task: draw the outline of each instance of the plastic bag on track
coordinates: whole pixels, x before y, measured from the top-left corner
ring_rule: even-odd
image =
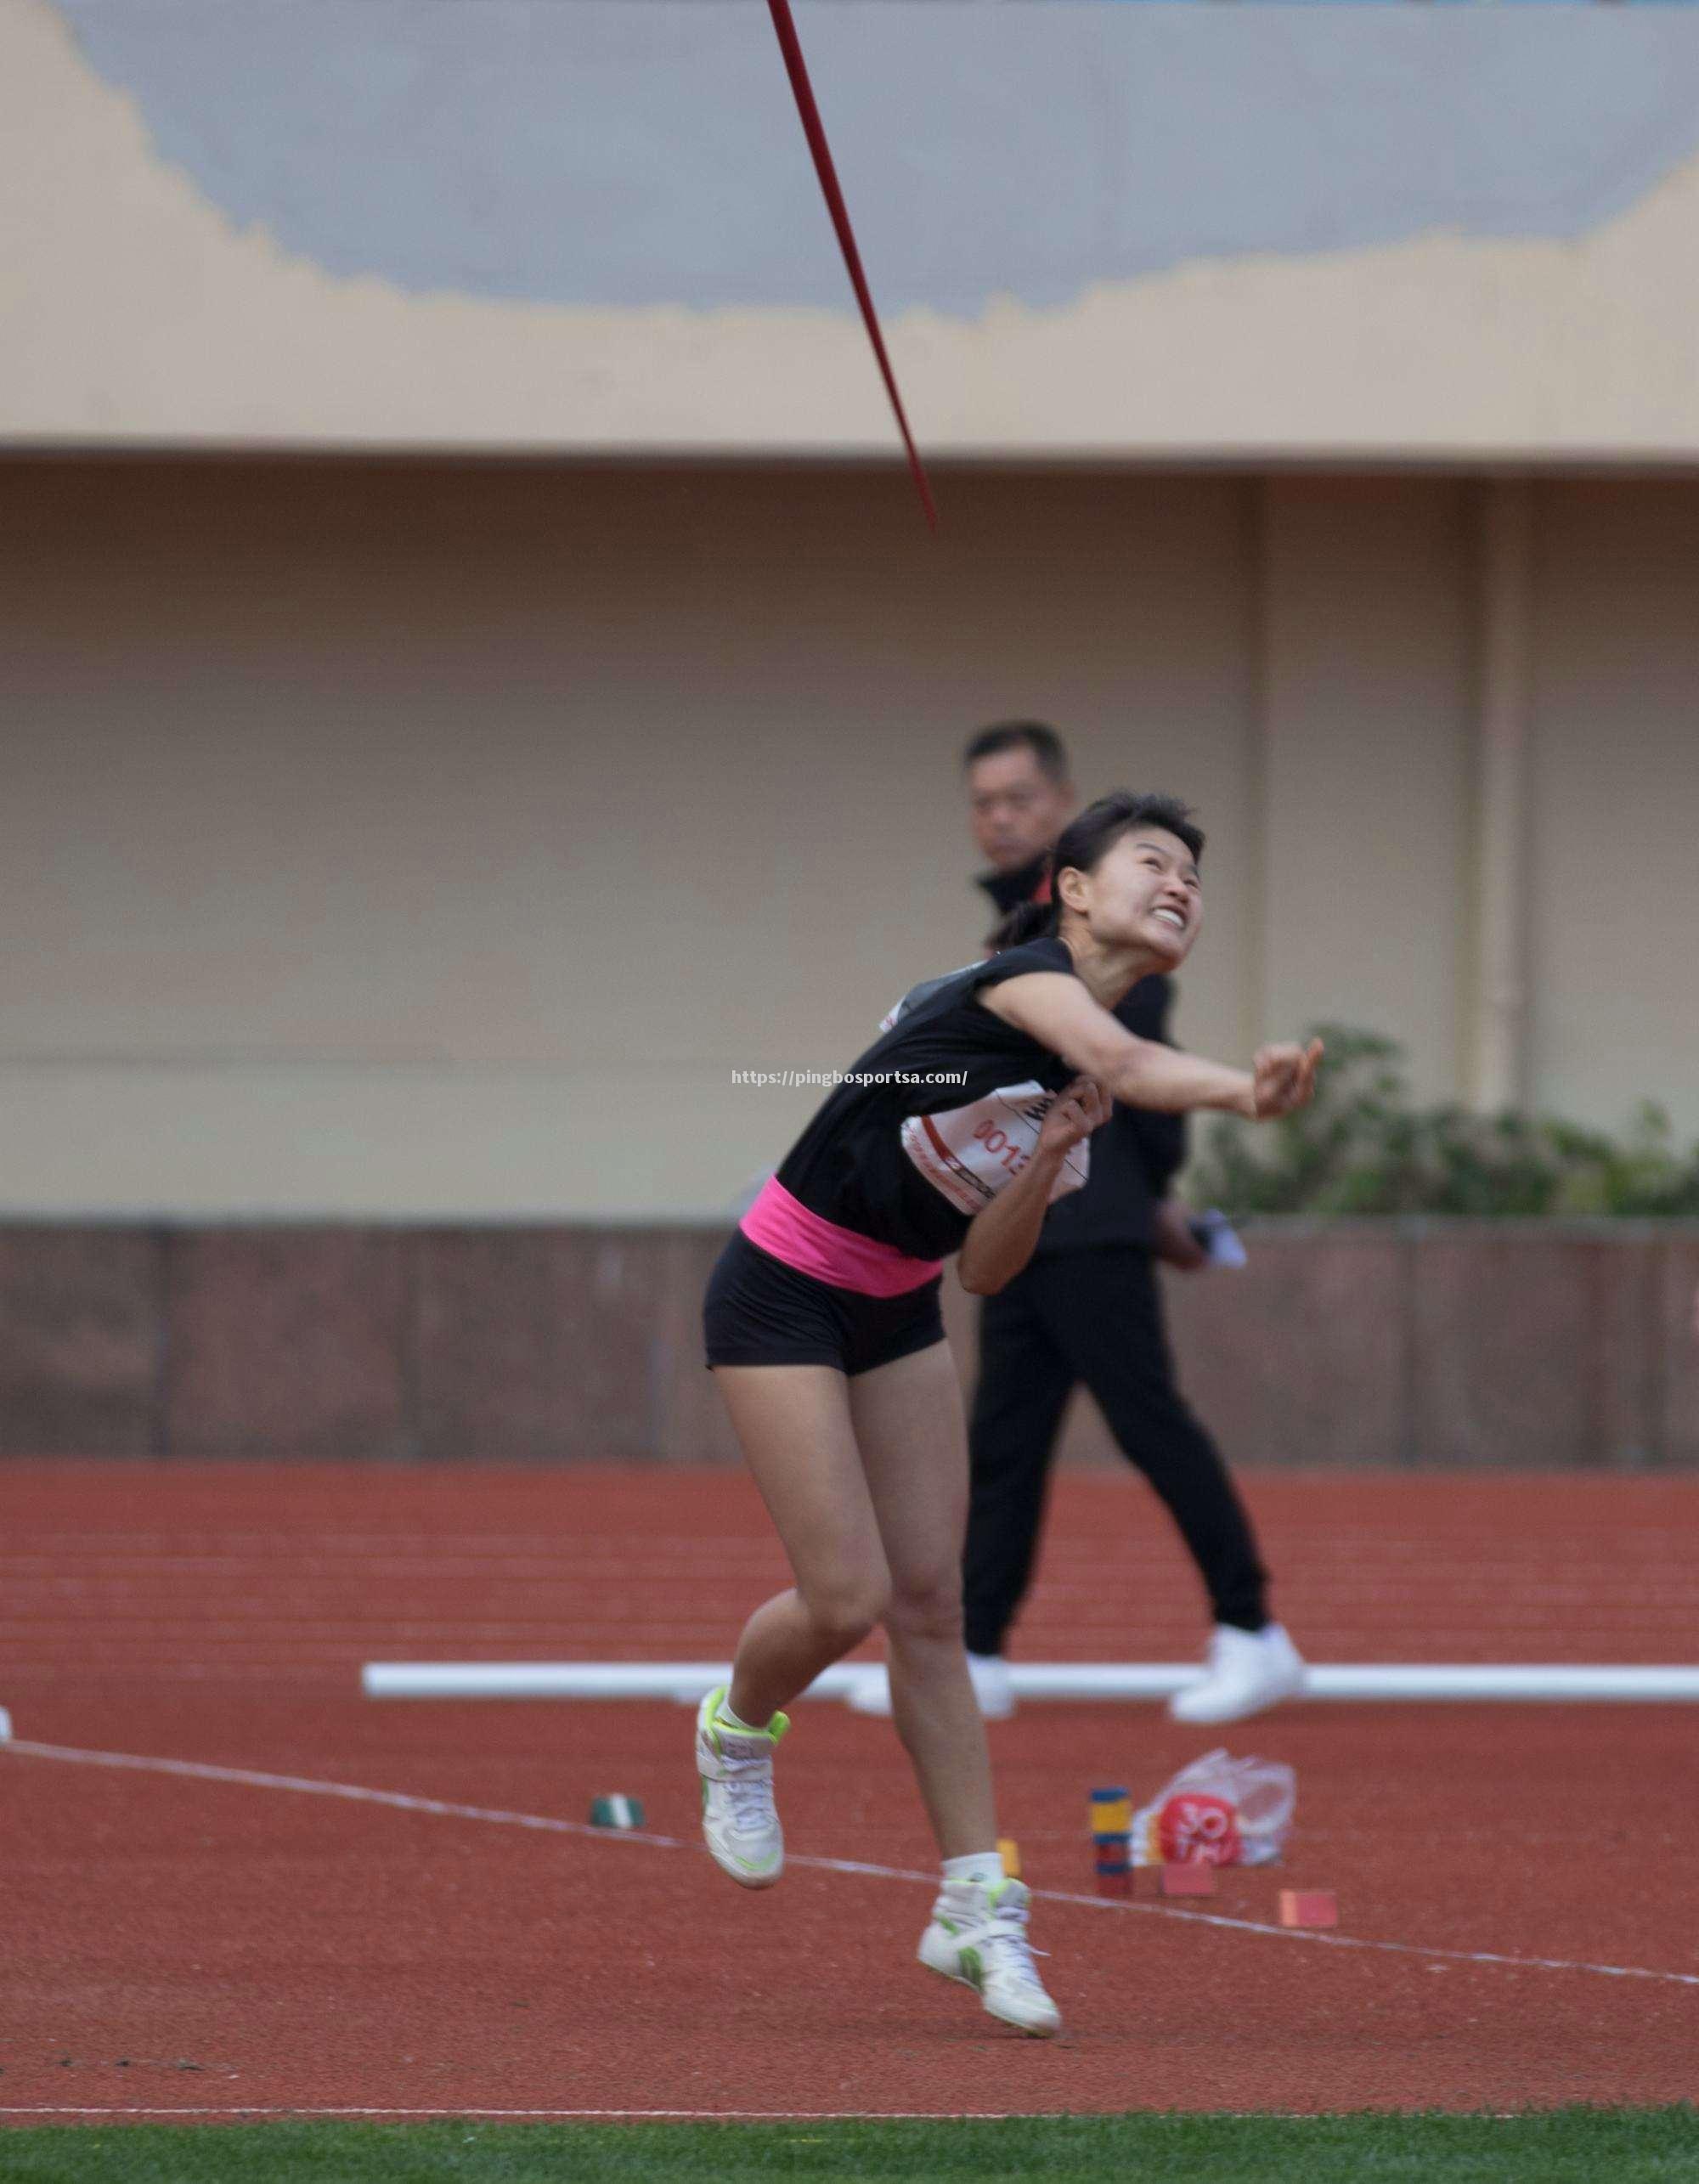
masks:
[[[1190,1764],[1171,1780],[1153,1801],[1133,1815],[1130,1832],[1130,1861],[1136,1866],[1189,1863],[1255,1865],[1277,1862],[1290,1831],[1296,1801],[1295,1774],[1288,1764],[1252,1758],[1235,1758],[1219,1747]]]

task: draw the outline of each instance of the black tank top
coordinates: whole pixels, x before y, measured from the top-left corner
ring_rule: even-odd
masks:
[[[940,1259],[959,1249],[971,1220],[1026,1164],[1054,1095],[1077,1074],[1064,1060],[980,1006],[979,995],[1010,979],[1037,972],[1075,975],[1071,956],[1059,939],[1038,940],[914,988],[893,1014],[879,1040],[858,1058],[796,1142],[777,1171],[777,1181],[810,1212],[920,1259]],[[1071,1151],[1052,1197],[1081,1187],[1089,1167],[1088,1140]]]

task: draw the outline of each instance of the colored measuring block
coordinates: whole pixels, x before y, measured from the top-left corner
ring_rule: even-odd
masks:
[[[1129,1792],[1124,1787],[1113,1786],[1096,1789],[1090,1793],[1090,1832],[1095,1837],[1111,1834],[1127,1835],[1131,1824],[1131,1803]]]
[[[1281,1890],[1278,1899],[1278,1916],[1281,1925],[1287,1927],[1335,1928],[1339,1922],[1336,1899],[1333,1892]]]
[[[1215,1866],[1206,1862],[1165,1863],[1160,1871],[1160,1893],[1166,1897],[1196,1897],[1212,1896],[1216,1892]]]
[[[1129,1899],[1132,1893],[1132,1875],[1130,1867],[1123,1866],[1117,1868],[1098,1868],[1095,1876],[1096,1891],[1100,1897]]]
[[[998,1839],[997,1848],[1002,1861],[1003,1872],[1006,1877],[1018,1879],[1021,1878],[1021,1860],[1018,1843],[1013,1838]]]
[[[620,1831],[637,1830],[644,1826],[645,1813],[641,1801],[625,1795],[611,1795],[594,1798],[590,1815],[591,1826]]]

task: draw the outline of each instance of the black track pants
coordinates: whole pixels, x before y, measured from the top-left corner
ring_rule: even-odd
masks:
[[[1267,1621],[1267,1579],[1246,1512],[1215,1443],[1180,1396],[1164,1326],[1155,1261],[1149,1250],[1104,1245],[1040,1256],[981,1309],[979,1375],[970,1418],[971,1499],[964,1572],[967,1646],[975,1653],[999,1653],[1030,1583],[1041,1532],[1051,1464],[1062,1414],[1075,1383],[1082,1381],[1096,1399],[1123,1453],[1143,1474],[1171,1515],[1205,1580],[1216,1621],[1255,1629]]]

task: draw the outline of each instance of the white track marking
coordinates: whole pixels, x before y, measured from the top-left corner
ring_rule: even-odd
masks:
[[[0,1747],[1,1754],[285,1791],[615,1843],[680,1851],[697,1848],[697,1842],[645,1831],[612,1831],[553,1816],[531,1814],[352,1785],[169,1758],[88,1751],[21,1740]],[[1463,1950],[1272,1925],[1267,1922],[1161,1905],[1107,1899],[1052,1889],[1033,1888],[1034,1898],[1103,1913],[1154,1916],[1314,1946],[1367,1950],[1453,1962],[1579,1973],[1699,1988],[1699,1974]],[[937,1874],[862,1861],[787,1853],[787,1863],[798,1867],[936,1887]]]
[[[1024,2120],[1047,2124],[1072,2111],[849,2111],[539,2108],[266,2106],[130,2107],[58,2104],[0,2106],[0,2115],[112,2118],[182,2117],[240,2119],[268,2117],[297,2119],[347,2118],[528,2120],[641,2120],[787,2122],[848,2121],[879,2124],[900,2121]],[[1211,2118],[1310,2126],[1333,2120],[1327,2112],[1211,2111]],[[1519,2122],[1526,2119],[1525,2112],[1475,2113],[1472,2120]]]
[[[101,1553],[174,1561],[186,1557],[258,1552],[268,1559],[308,1551],[332,1556],[347,1565],[375,1554],[399,1552],[435,1555],[445,1546],[463,1557],[538,1556],[538,1533],[480,1535],[447,1527],[440,1532],[364,1534],[353,1532],[37,1532],[20,1527],[13,1533],[21,1552],[52,1555]],[[640,1542],[642,1558],[691,1562],[705,1553],[715,1560],[725,1555],[773,1557],[772,1545],[748,1535],[680,1537],[652,1535],[645,1532]],[[571,1555],[634,1552],[634,1529],[604,1535],[573,1532]]]
[[[1699,1666],[1655,1664],[1629,1665],[1324,1662],[1311,1658],[1301,1696],[1308,1701],[1356,1701],[1699,1702]],[[366,1696],[377,1700],[663,1699],[699,1695],[731,1680],[731,1663],[714,1659],[634,1664],[628,1662],[366,1662],[361,1673]],[[1008,1668],[1009,1683],[1019,1701],[1133,1701],[1166,1696],[1196,1678],[1195,1668],[1178,1662],[1081,1663],[1020,1660]],[[847,1696],[883,1674],[841,1663],[823,1670],[799,1697],[815,1701]]]
[[[144,2117],[402,2118],[523,2120],[826,2121],[883,2122],[916,2120],[1051,2120],[1054,2112],[922,2111],[785,2111],[670,2109],[438,2108],[261,2106],[201,2107],[110,2107],[71,2104],[0,2106],[0,2115],[28,2116]],[[1295,2115],[1282,2119],[1258,2117],[1258,2120],[1313,2121],[1312,2118]]]

